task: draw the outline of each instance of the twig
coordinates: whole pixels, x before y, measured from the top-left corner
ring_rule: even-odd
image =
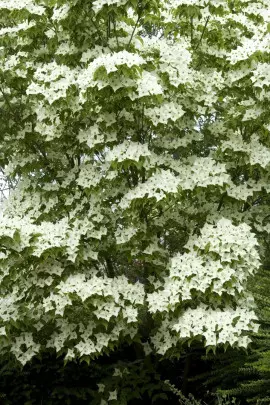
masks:
[[[18,118],[16,113],[15,113],[13,108],[9,101],[9,100],[2,88],[1,86],[0,89],[0,90],[2,94],[4,99],[6,102],[8,106],[10,111],[14,117],[16,121]]]
[[[118,51],[120,47],[117,33],[116,32],[116,23],[115,18],[113,18],[113,22],[114,32],[116,38],[117,46]]]
[[[190,17],[191,29],[191,44],[193,41],[193,17]]]
[[[206,29],[206,28],[210,18],[210,16],[208,16],[206,20],[206,22],[203,29],[200,39],[196,47],[195,48],[195,52],[201,43]]]
[[[143,7],[138,14],[138,17],[134,27],[129,41],[127,47],[127,51],[129,48],[134,35],[136,29],[140,19],[142,15],[142,13],[145,7]]]
[[[217,210],[217,211],[221,211],[220,210],[224,202],[224,197],[226,196],[227,192],[224,192],[221,197]]]

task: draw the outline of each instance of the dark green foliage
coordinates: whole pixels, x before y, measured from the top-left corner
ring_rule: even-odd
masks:
[[[228,395],[237,397],[241,402],[241,404],[250,404],[261,405],[270,404],[270,294],[270,265],[264,265],[250,284],[250,288],[256,300],[257,306],[257,312],[260,319],[260,329],[258,334],[251,335],[253,342],[247,351],[234,349],[228,349],[226,352],[222,351],[217,351],[216,355],[210,355],[202,357],[204,361],[205,372],[190,378],[190,381],[196,382],[200,388],[199,391],[202,396],[208,390],[217,391]]]
[[[85,363],[78,365],[69,362],[65,367],[63,360],[52,355],[44,354],[41,361],[35,359],[29,364],[22,369],[13,366],[8,362],[1,364],[0,377],[0,389],[2,400],[1,404],[6,405],[35,405],[39,404],[54,405],[62,403],[74,405],[88,403],[95,386],[95,379],[100,375],[100,370],[97,365],[89,366]]]
[[[11,362],[6,359],[1,361],[0,368],[0,405],[81,405],[86,404],[99,405],[104,394],[118,389],[118,401],[110,401],[111,405],[120,404],[127,404],[134,405],[138,404],[147,405],[152,403],[156,405],[167,403],[174,405],[178,404],[178,398],[164,382],[165,378],[162,373],[168,377],[175,372],[175,368],[166,371],[167,364],[157,362],[149,356],[143,359],[136,360],[136,347],[129,346],[123,348],[109,357],[105,356],[95,362],[91,362],[88,366],[87,362],[69,362],[65,365],[63,358],[55,356],[51,353],[44,353],[41,359],[35,358],[20,370],[17,364]],[[98,393],[98,384],[105,384],[104,393]],[[119,371],[128,370],[120,376],[115,374],[116,367]]]

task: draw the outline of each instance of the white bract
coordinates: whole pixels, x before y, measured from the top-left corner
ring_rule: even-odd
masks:
[[[117,66],[126,65],[130,68],[134,66],[139,66],[145,63],[145,61],[139,54],[135,54],[124,50],[119,52],[115,52],[112,54],[104,54],[106,55],[96,57],[89,65],[78,74],[77,83],[81,90],[85,90],[89,87],[93,87],[100,82],[94,79],[94,75],[97,70],[101,68],[104,68],[107,74],[114,72],[117,72],[118,68]]]
[[[123,143],[116,146],[111,150],[107,153],[106,158],[107,161],[112,161],[116,160],[119,162],[121,162],[128,159],[130,160],[139,161],[140,157],[150,156],[152,154],[151,153],[148,148],[147,145],[143,145],[139,143],[124,141]]]
[[[157,41],[160,48],[160,67],[161,72],[166,72],[169,76],[170,83],[177,88],[181,84],[188,82],[192,73],[189,68],[190,63],[192,59],[191,54],[187,49],[188,44],[183,41],[169,44],[165,41]]]
[[[30,0],[1,0],[0,3],[0,9],[13,10],[20,10],[25,9],[30,13],[34,14],[41,15],[45,12],[45,7],[37,5],[36,1]]]
[[[142,183],[134,189],[125,194],[120,203],[120,208],[124,209],[128,207],[134,199],[142,198],[146,196],[149,198],[154,197],[158,201],[166,197],[166,193],[177,193],[178,186],[179,182],[178,178],[173,175],[170,171],[161,170],[151,177],[144,183]]]
[[[185,112],[182,108],[182,106],[177,104],[174,102],[164,102],[161,106],[150,108],[145,109],[145,115],[151,120],[154,125],[156,127],[159,123],[166,124],[170,118],[174,122],[183,116]]]

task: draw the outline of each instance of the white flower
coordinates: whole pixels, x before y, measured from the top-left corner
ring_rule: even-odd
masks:
[[[98,392],[102,393],[103,391],[104,393],[105,385],[101,383],[100,383],[96,385],[98,386]]]
[[[109,395],[108,401],[113,400],[117,400],[117,390],[113,390],[115,391],[111,391],[110,390]]]

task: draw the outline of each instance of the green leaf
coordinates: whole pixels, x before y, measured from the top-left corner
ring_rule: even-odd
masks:
[[[161,399],[168,400],[168,396],[164,393],[157,393],[159,394],[155,394],[152,398],[152,403],[154,403],[158,400]]]

